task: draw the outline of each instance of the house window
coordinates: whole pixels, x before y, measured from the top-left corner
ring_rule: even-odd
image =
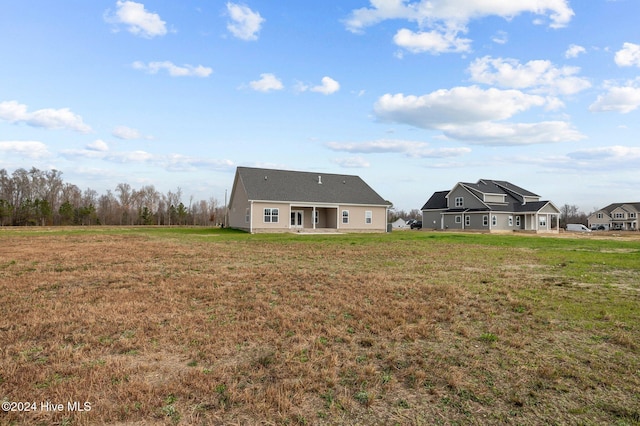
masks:
[[[464,198],[462,197],[456,197],[455,200],[455,207],[463,207],[464,205]]]
[[[483,226],[488,226],[489,223],[488,216],[484,215],[486,216],[483,216]]]
[[[319,223],[319,211],[317,210],[315,210],[314,223],[317,224]]]
[[[513,226],[513,216],[509,216],[508,219],[508,224],[509,226]]]
[[[492,217],[492,226],[496,226],[497,224],[497,217],[498,216],[494,215]]]
[[[344,224],[348,224],[349,222],[349,211],[347,210],[343,210],[342,213],[342,223]]]
[[[547,225],[547,219],[546,215],[544,216],[540,216],[539,219],[539,225],[542,227],[546,227]]]
[[[461,223],[461,216],[457,215],[456,217],[455,215],[455,223]]]
[[[279,208],[265,208],[264,211],[264,222],[267,223],[278,223],[279,212]]]
[[[602,219],[603,217],[603,213],[598,213],[597,216],[598,219]]]
[[[636,218],[636,213],[629,213],[629,218]]]
[[[246,208],[245,213],[245,222],[248,223],[250,222],[250,208]]]
[[[516,226],[519,227],[521,226],[521,218],[520,216],[516,216]]]
[[[372,211],[365,211],[365,224],[371,224],[372,222]]]
[[[472,224],[471,223],[470,216],[466,215],[468,216],[465,216],[465,226],[468,227]]]
[[[624,213],[615,213],[614,218],[617,219],[624,219]]]

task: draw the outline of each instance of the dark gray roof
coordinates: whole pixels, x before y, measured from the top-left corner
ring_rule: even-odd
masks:
[[[319,172],[308,172],[242,167],[238,167],[236,177],[243,186],[250,200],[296,202],[353,204],[368,205],[390,205],[358,176],[353,175],[331,174]]]
[[[463,185],[481,193],[490,194],[508,194],[520,199],[522,201],[524,197],[539,197],[539,195],[522,188],[507,181],[494,180],[488,179],[481,179],[476,183],[460,183]]]
[[[550,201],[538,201],[534,202],[528,202],[525,204],[513,204],[513,211],[517,213],[536,212],[540,210],[546,206]]]
[[[445,209],[447,209],[447,201],[446,196],[451,191],[448,190],[444,191],[439,191],[434,193],[427,201],[421,210]]]
[[[605,211],[609,214],[614,210],[625,205],[629,205],[633,207],[638,211],[640,211],[640,202],[630,202],[626,203],[614,203],[607,206],[601,209],[601,210]]]

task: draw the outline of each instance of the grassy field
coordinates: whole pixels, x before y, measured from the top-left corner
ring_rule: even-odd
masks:
[[[378,424],[382,425],[483,424],[589,424],[640,425],[640,237],[555,237],[414,232],[368,235],[249,235],[226,230],[141,228],[0,229],[0,398],[11,411],[0,412],[0,424],[86,425],[93,424]]]

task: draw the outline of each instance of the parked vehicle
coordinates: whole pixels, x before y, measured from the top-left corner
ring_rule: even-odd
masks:
[[[591,229],[587,228],[585,225],[581,224],[567,224],[566,229],[567,231],[578,232],[591,232]]]
[[[410,225],[411,229],[421,229],[422,227],[422,221],[418,220],[419,221],[415,221]]]
[[[593,225],[591,228],[592,231],[602,231],[606,230],[606,227],[603,225]]]

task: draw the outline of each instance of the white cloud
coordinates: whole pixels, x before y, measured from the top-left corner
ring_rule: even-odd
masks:
[[[506,32],[504,31],[499,31],[492,37],[492,41],[497,44],[506,44],[508,41],[508,36]]]
[[[345,22],[347,29],[353,32],[358,32],[367,27],[388,19],[404,19],[417,22],[422,25],[434,22],[442,22],[449,28],[464,26],[471,20],[489,16],[497,16],[510,19],[523,13],[531,13],[539,15],[549,15],[551,20],[550,27],[555,28],[565,27],[573,17],[574,13],[566,0],[530,0],[512,1],[490,0],[422,0],[411,2],[404,0],[370,0],[371,8],[362,8],[352,11],[351,15]]]
[[[321,79],[322,84],[317,86],[312,87],[310,90],[314,92],[318,92],[327,95],[332,94],[336,92],[340,89],[340,84],[335,80],[327,76],[326,76]]]
[[[589,148],[569,153],[567,156],[574,159],[584,160],[605,161],[635,161],[640,160],[640,147],[632,147],[616,145],[613,146]]]
[[[333,151],[340,151],[352,153],[368,154],[383,153],[401,153],[409,157],[428,158],[442,158],[459,156],[471,152],[471,149],[465,147],[453,148],[430,148],[428,143],[424,142],[400,140],[392,140],[385,139],[365,142],[347,142],[343,143],[339,142],[330,142],[325,145]]]
[[[421,31],[416,33],[404,29],[397,33],[395,39],[397,43],[413,52],[467,52],[470,48],[470,40],[457,38],[457,33],[466,33],[468,22],[488,16],[499,16],[507,20],[524,13],[548,16],[551,21],[549,27],[560,28],[566,26],[575,14],[568,4],[568,0],[531,0],[511,1],[489,0],[418,0],[412,2],[408,0],[370,0],[370,6],[354,10],[344,22],[347,30],[359,34],[366,28],[391,19],[401,19],[416,23]],[[422,31],[425,27],[432,31]]]
[[[257,91],[263,92],[267,92],[275,90],[282,90],[284,86],[280,80],[273,74],[269,73],[260,74],[261,80],[251,81],[249,84],[251,88]]]
[[[132,64],[133,69],[146,71],[150,74],[156,74],[161,70],[166,70],[170,76],[175,77],[191,76],[200,77],[208,77],[213,71],[211,68],[202,66],[203,65],[194,66],[187,64],[182,66],[178,66],[169,61],[151,62],[147,64],[137,61]]]
[[[472,49],[470,48],[471,40],[457,37],[457,32],[450,31],[443,33],[436,31],[423,32],[423,31],[416,32],[406,29],[400,29],[393,38],[395,44],[413,53],[429,52],[435,54],[449,52],[468,52]]]
[[[640,106],[640,88],[637,82],[630,82],[625,86],[613,86],[609,87],[607,93],[598,96],[596,101],[589,106],[589,110],[593,112],[617,112],[625,114],[635,110]]]
[[[477,59],[471,63],[468,69],[471,75],[471,80],[475,82],[502,87],[517,89],[529,89],[536,93],[557,93],[565,95],[575,94],[592,86],[587,79],[575,76],[581,70],[577,67],[564,66],[560,68],[556,67],[548,60],[533,60],[523,64],[514,59],[493,58],[489,56]]]
[[[582,140],[584,136],[565,121],[548,121],[533,123],[507,123],[501,122],[533,107],[543,107],[550,108],[557,107],[559,100],[552,97],[545,98],[540,96],[527,94],[517,90],[481,89],[475,86],[469,87],[457,87],[450,90],[439,90],[423,96],[407,96],[400,94],[382,96],[374,106],[374,112],[380,121],[402,123],[429,130],[441,130],[445,137],[462,141],[471,144],[494,145],[522,145]],[[443,153],[424,151],[420,155],[427,154],[431,155]]]
[[[578,45],[572,44],[571,44],[565,53],[565,58],[575,58],[582,54],[586,53],[586,49],[583,47]]]
[[[231,160],[224,160],[210,159],[198,157],[191,157],[179,154],[159,155],[140,150],[130,151],[111,151],[106,143],[101,140],[97,140],[89,144],[83,149],[67,149],[61,151],[61,155],[66,158],[74,160],[83,159],[100,160],[113,163],[124,163],[145,164],[160,167],[170,171],[191,171],[199,169],[212,170],[231,170],[236,166]],[[0,145],[0,152],[2,149]]]
[[[358,156],[343,158],[338,158],[333,160],[333,162],[341,167],[346,168],[366,168],[370,167],[370,163],[362,157]]]
[[[615,63],[619,66],[635,66],[640,67],[640,45],[631,43],[624,43],[622,49],[615,53]]]
[[[466,126],[452,127],[444,130],[444,134],[448,137],[468,143],[493,146],[510,146],[566,142],[583,140],[585,136],[575,129],[568,123],[561,121],[546,121],[534,123],[506,123],[484,122]]]
[[[142,3],[138,3],[131,1],[122,1],[118,0],[116,3],[116,12],[112,14],[108,11],[105,13],[104,18],[106,22],[116,24],[121,24],[125,25],[130,33],[147,38],[152,38],[158,36],[162,36],[167,33],[166,24],[158,14],[147,11]]]
[[[5,156],[13,154],[22,156],[33,159],[38,159],[48,157],[51,155],[47,149],[46,145],[44,143],[37,141],[0,141],[0,152]]]
[[[257,40],[257,34],[261,29],[261,27],[265,19],[261,17],[259,13],[252,11],[249,7],[229,2],[226,6],[231,19],[226,28],[236,37],[246,41]]]
[[[179,154],[170,154],[160,161],[166,169],[172,171],[192,171],[201,168],[209,170],[230,170],[235,168],[235,163],[229,160],[206,159],[186,156]]]
[[[82,117],[71,112],[69,108],[55,109],[50,108],[37,110],[33,112],[29,112],[27,106],[14,101],[0,102],[0,119],[16,124],[23,123],[35,127],[40,127],[48,129],[65,129],[72,130],[83,133],[88,133],[92,131],[91,127],[84,123]]]
[[[89,143],[86,147],[88,150],[100,152],[105,152],[109,150],[109,147],[107,143],[102,140],[98,139],[91,143]]]
[[[476,86],[469,87],[456,87],[450,90],[442,89],[423,96],[418,96],[398,94],[394,95],[386,94],[379,98],[374,107],[375,115],[382,121],[403,123],[426,129],[442,129],[451,125],[471,124],[484,121],[503,120],[511,117],[515,114],[529,109],[535,106],[544,106],[547,101],[543,97],[535,95],[529,95],[517,90],[481,89]]]
[[[394,140],[382,139],[384,140],[379,140],[364,142],[330,142],[325,145],[333,151],[343,151],[353,153],[364,153],[368,154],[373,153],[402,153],[426,147],[428,144],[424,142],[420,142],[399,140]]]
[[[120,139],[129,140],[140,139],[142,136],[138,130],[125,126],[118,126],[112,130],[112,135]]]

